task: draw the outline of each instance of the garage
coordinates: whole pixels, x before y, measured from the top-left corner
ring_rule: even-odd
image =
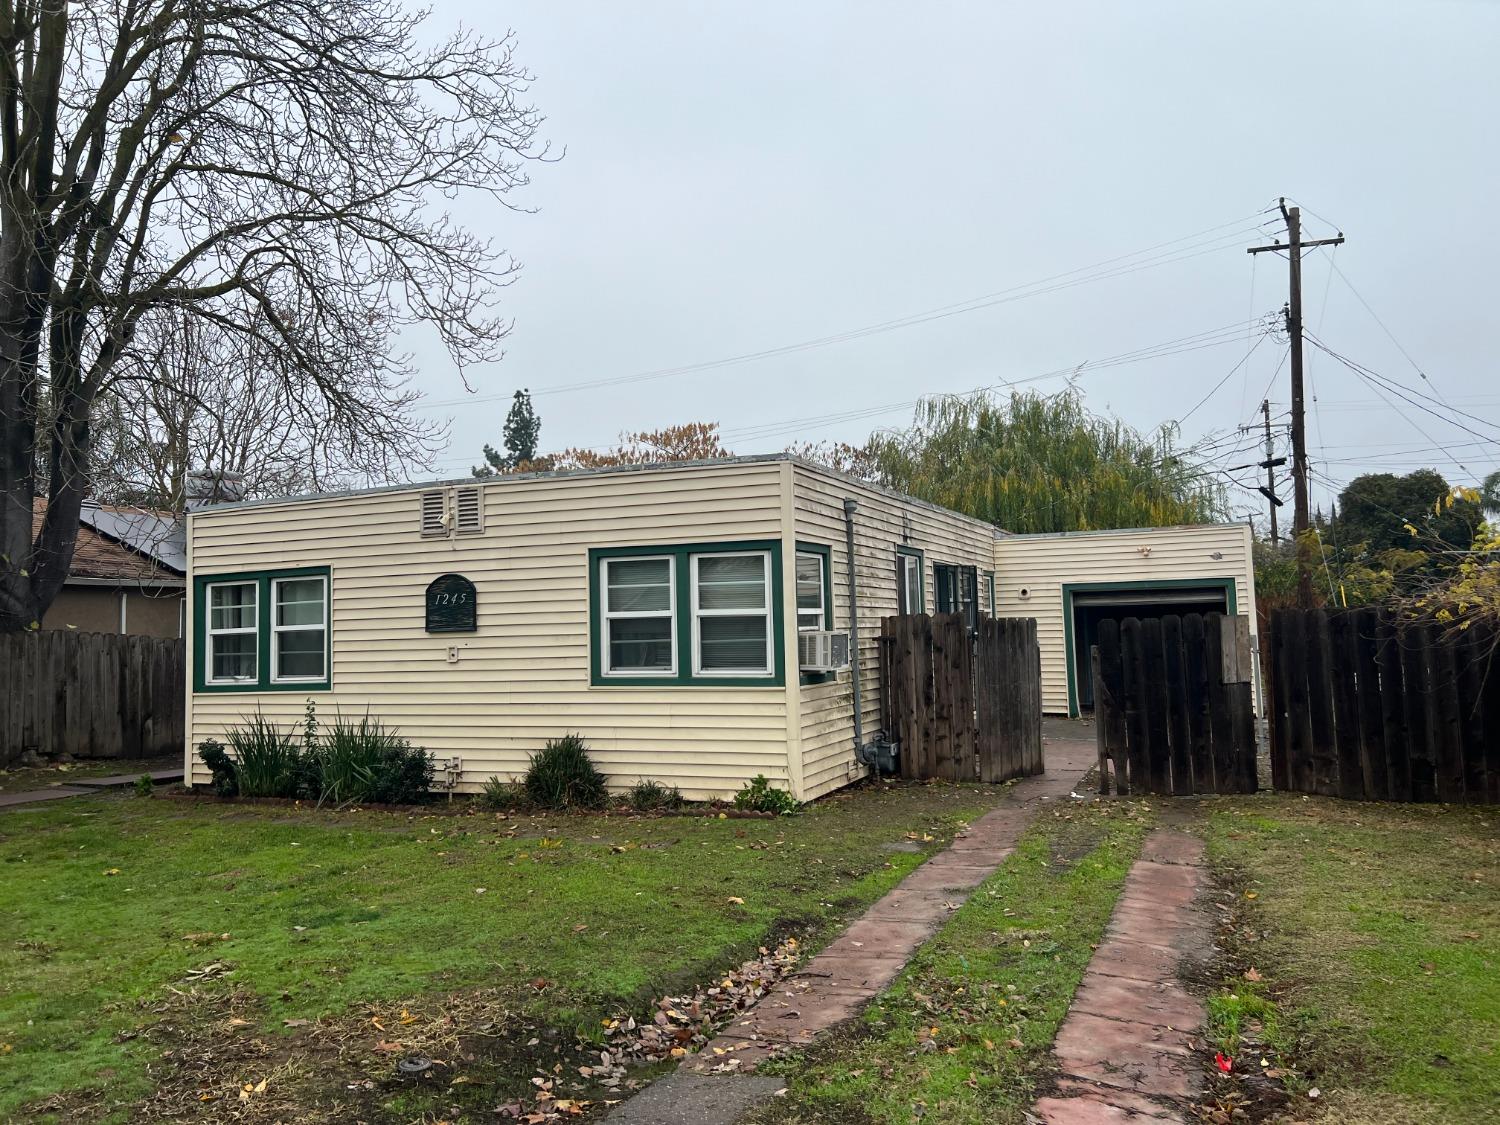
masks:
[[[1253,639],[1256,628],[1251,532],[1248,524],[1220,524],[1025,535],[1001,534],[996,539],[995,610],[998,615],[1036,617],[1042,653],[1043,705],[1046,713],[1075,716],[1089,713],[1093,707],[1090,653],[1101,620],[1211,612],[1246,615]]]

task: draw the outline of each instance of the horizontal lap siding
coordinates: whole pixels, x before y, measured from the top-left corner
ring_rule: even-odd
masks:
[[[856,571],[860,602],[860,660],[864,729],[867,740],[882,726],[879,672],[880,618],[898,613],[896,547],[905,546],[923,551],[926,610],[932,612],[934,594],[933,563],[945,563],[977,567],[981,612],[988,610],[984,573],[994,567],[994,530],[989,524],[799,465],[795,468],[795,523],[797,540],[829,544],[833,549],[834,629],[848,630],[848,573],[843,506],[844,497],[853,497],[860,505],[855,517]],[[854,775],[852,682],[850,673],[840,673],[832,682],[802,686],[800,712],[805,796],[810,798],[843,786]]]
[[[1049,714],[1068,713],[1065,628],[1062,594],[1063,584],[1088,583],[1109,584],[1153,580],[1234,579],[1238,613],[1249,616],[1252,634],[1256,628],[1249,527],[1241,523],[1059,535],[1003,536],[995,541],[993,568],[996,572],[998,616],[1036,617],[1042,658],[1043,708]],[[1029,589],[1029,598],[1020,598],[1022,588]]]
[[[258,706],[283,725],[300,721],[308,697],[317,699],[320,722],[369,710],[439,757],[462,756],[466,791],[490,777],[516,775],[545,740],[574,730],[583,734],[600,766],[618,787],[647,776],[680,786],[690,798],[723,796],[757,773],[789,783],[786,693],[782,687],[590,687],[589,678],[588,548],[781,538],[780,466],[768,464],[583,477],[491,482],[484,489],[485,531],[436,541],[418,537],[418,489],[194,514],[190,533],[194,574],[326,565],[332,568],[332,692],[202,693],[190,697],[190,747],[223,731]],[[465,574],[477,587],[477,633],[428,635],[424,627],[424,591],[432,578],[449,571]],[[196,782],[208,779],[190,749]],[[447,663],[449,645],[460,647],[459,663]]]

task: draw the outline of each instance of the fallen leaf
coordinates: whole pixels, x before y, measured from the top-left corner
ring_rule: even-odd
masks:
[[[102,874],[106,876],[116,876],[121,873],[121,869],[117,868],[110,868],[103,871]]]
[[[743,905],[745,900],[743,898],[736,896],[731,896],[726,900],[728,904]]]
[[[309,1025],[310,1021],[304,1018],[290,1018],[283,1020],[283,1025],[287,1027],[301,1027]]]
[[[1259,982],[1263,980],[1263,976],[1253,966],[1245,971],[1243,975],[1247,981],[1255,982]]]

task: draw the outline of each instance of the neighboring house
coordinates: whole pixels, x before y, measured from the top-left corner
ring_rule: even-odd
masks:
[[[84,503],[68,579],[42,619],[41,628],[168,637],[182,637],[185,624],[186,557],[184,524],[170,513]],[[33,504],[33,537],[39,531],[47,501],[37,497]]]
[[[209,780],[194,748],[258,710],[287,729],[300,722],[308,699],[317,701],[320,721],[374,714],[454,768],[462,790],[475,791],[489,776],[518,776],[545,740],[577,731],[617,788],[647,777],[678,786],[692,799],[723,797],[759,773],[805,800],[830,792],[867,772],[857,759],[852,671],[805,668],[798,650],[819,647],[810,633],[851,631],[848,536],[853,536],[862,731],[867,741],[884,725],[879,687],[879,619],[901,612],[1017,613],[1017,605],[996,601],[997,532],[987,523],[867,484],[786,455],[666,465],[519,475],[330,495],[214,505],[190,512],[189,695],[187,767],[194,782]]]
[[[1257,619],[1249,524],[1217,524],[1031,535],[1001,534],[996,540],[995,566],[999,584],[997,610],[1001,616],[1036,617],[1042,657],[1043,709],[1049,713],[1076,715],[1093,710],[1091,650],[1100,620],[1206,611],[1247,616],[1254,646]]]

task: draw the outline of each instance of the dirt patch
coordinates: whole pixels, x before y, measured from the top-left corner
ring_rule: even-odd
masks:
[[[1193,990],[1210,998],[1210,1040],[1218,1038],[1221,1051],[1200,1052],[1198,1056],[1204,1063],[1205,1095],[1198,1111],[1202,1120],[1224,1125],[1233,1122],[1268,1122],[1285,1120],[1285,1113],[1298,1101],[1287,1087],[1287,1079],[1297,1073],[1293,1060],[1284,1057],[1269,1043],[1263,1021],[1253,1016],[1228,1015],[1239,1008],[1238,996],[1273,992],[1260,981],[1256,955],[1262,935],[1247,894],[1249,883],[1242,873],[1221,865],[1211,872],[1212,884],[1204,907],[1212,913],[1219,959],[1212,963],[1184,964],[1183,979]],[[1216,996],[1225,997],[1218,1015],[1212,1011]],[[1233,1043],[1226,1040],[1229,1019],[1233,1020]],[[1216,1058],[1224,1057],[1230,1069],[1223,1070]]]

